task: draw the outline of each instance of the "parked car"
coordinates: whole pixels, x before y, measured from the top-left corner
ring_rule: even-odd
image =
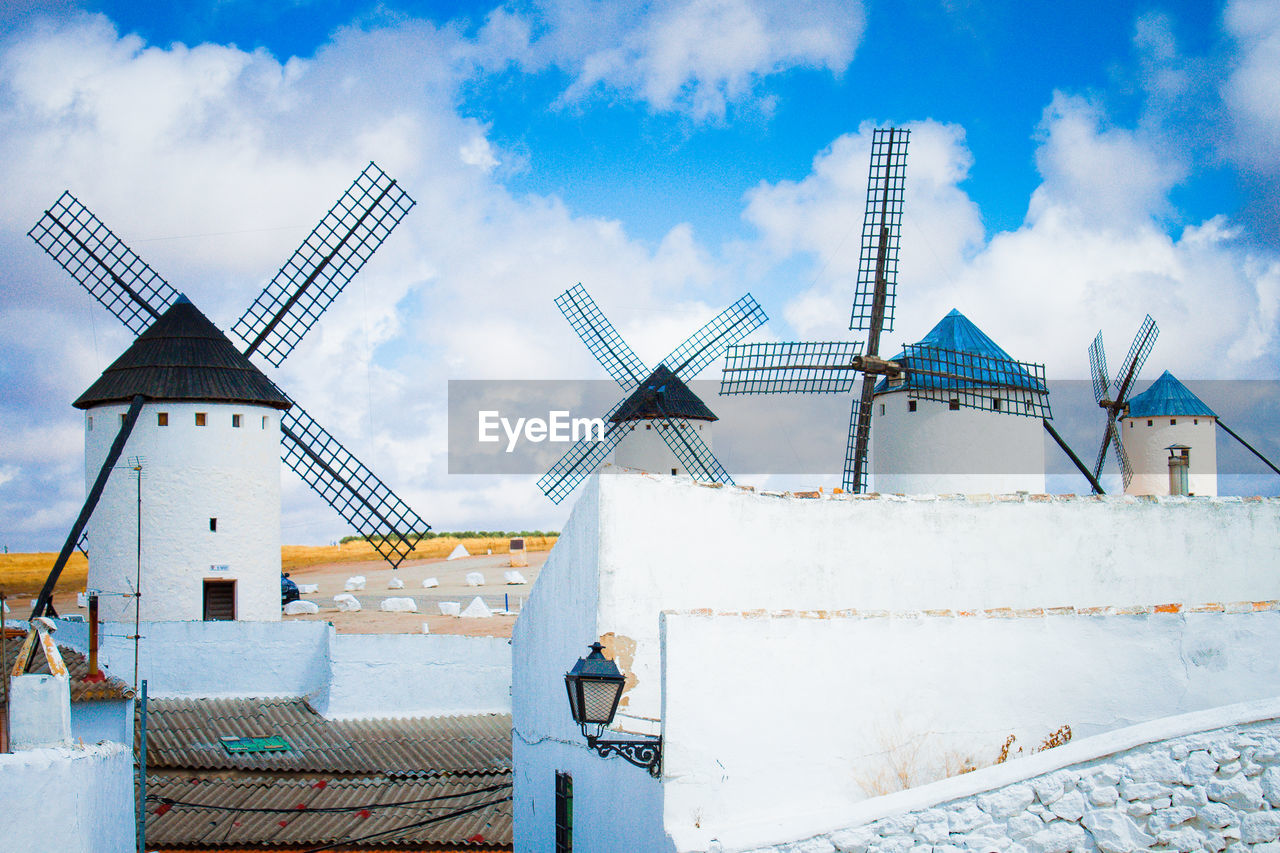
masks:
[[[281,585],[282,607],[290,602],[300,600],[300,592],[296,583],[289,579],[289,573],[281,573]]]

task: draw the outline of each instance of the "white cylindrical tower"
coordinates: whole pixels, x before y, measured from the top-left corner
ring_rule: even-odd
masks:
[[[87,483],[94,481],[135,394],[147,399],[115,469],[89,521],[89,589],[99,591],[102,617],[107,620],[133,620],[135,599],[127,596],[141,579],[140,615],[143,620],[190,620],[213,619],[272,620],[280,619],[280,414],[292,404],[185,297],[169,308],[74,404],[85,411]]]
[[[1217,496],[1216,435],[1216,414],[1169,372],[1165,371],[1146,391],[1129,399],[1126,412],[1119,420],[1121,439],[1128,456],[1133,475],[1125,491],[1137,495],[1167,495],[1171,494],[1170,465],[1171,447],[1182,446],[1187,459],[1189,493],[1193,495]]]
[[[1040,417],[1034,416],[1039,399],[1048,392],[1041,382],[1026,372],[1005,352],[961,313],[953,309],[918,344],[927,348],[981,356],[974,365],[989,365],[988,358],[1003,361],[1000,380],[1018,385],[1016,389],[987,390],[980,384],[966,385],[963,381],[945,380],[941,388],[937,379],[912,376],[880,383],[873,399],[870,451],[871,489],[887,494],[1005,494],[1021,491],[1043,493],[1045,489],[1044,429]],[[913,383],[923,386],[929,383],[928,399],[910,394]],[[919,369],[955,370],[954,366],[918,364]],[[961,365],[960,370],[982,371],[987,368]],[[905,353],[892,359],[901,363]]]
[[[614,464],[652,473],[689,476],[684,464],[671,449],[663,435],[672,430],[690,430],[711,450],[711,424],[719,418],[665,365],[659,365],[614,414],[612,420],[630,429],[614,450],[612,460]]]

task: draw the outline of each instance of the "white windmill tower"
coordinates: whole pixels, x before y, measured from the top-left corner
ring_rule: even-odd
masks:
[[[585,344],[614,380],[629,393],[602,418],[608,424],[602,440],[579,439],[538,482],[538,487],[557,504],[612,454],[615,463],[654,473],[685,475],[704,481],[732,483],[731,477],[710,451],[711,425],[717,418],[685,384],[724,353],[726,348],[766,321],[768,317],[748,293],[693,334],[650,371],[606,318],[580,283],[560,294],[555,303]]]
[[[1161,495],[1180,494],[1217,496],[1216,413],[1166,370],[1147,390],[1130,398],[1125,412],[1119,419],[1120,440],[1131,471],[1124,490],[1129,494]]]
[[[869,454],[874,445],[875,485],[879,491],[908,493],[1044,491],[1043,431],[1047,431],[1098,491],[1096,481],[1053,428],[1043,365],[1016,361],[958,312],[949,313],[921,342],[905,346],[892,360],[879,357],[881,332],[893,329],[897,267],[909,131],[887,127],[873,132],[861,255],[850,330],[867,330],[866,343],[849,341],[742,344],[728,347],[720,394],[847,393],[862,384],[852,401],[843,474],[843,489],[861,493],[868,488]]]
[[[279,619],[279,463],[281,458],[395,568],[429,526],[375,475],[249,361],[254,353],[278,367],[415,203],[395,182],[371,162],[295,251],[231,330],[239,343],[232,342],[68,192],[62,195],[28,234],[102,304],[140,338],[76,402],[86,410],[86,460],[90,491],[33,609],[33,616],[52,614],[51,598],[59,573],[93,519],[90,585],[108,592],[130,592],[140,571],[145,595],[138,599],[137,617],[151,619]],[[112,597],[103,600],[103,619],[134,617],[132,603]],[[116,467],[125,453],[141,460],[141,481],[136,484]]]

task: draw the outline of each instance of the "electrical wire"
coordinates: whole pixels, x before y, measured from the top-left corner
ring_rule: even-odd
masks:
[[[197,803],[175,799],[158,795],[148,795],[146,800],[170,806],[240,813],[279,813],[283,814],[310,813],[342,813],[422,804],[467,797],[506,789],[512,786],[511,781],[464,792],[412,800],[333,807],[300,808],[296,807],[285,808],[277,807],[239,807]]]
[[[488,807],[508,802],[513,799],[509,796],[501,799],[489,801],[473,806],[456,810],[452,812],[403,826],[366,835],[337,841],[320,847],[310,848],[300,853],[322,853],[346,845],[352,845],[378,837],[396,834],[481,810]]]

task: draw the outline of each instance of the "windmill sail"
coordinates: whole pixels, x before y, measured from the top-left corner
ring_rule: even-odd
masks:
[[[605,415],[604,422],[608,424],[603,441],[581,439],[573,443],[569,449],[537,482],[538,488],[554,503],[559,504],[589,475],[604,461],[630,429],[626,424],[613,421],[613,416],[627,403],[627,398],[623,398]]]
[[[988,355],[918,344],[904,345],[901,363],[907,375],[908,397],[946,402],[958,407],[995,411],[1044,419],[1052,418],[1043,365],[1000,358]]]
[[[144,262],[92,213],[68,192],[64,192],[28,232],[29,236],[70,274],[82,286],[136,335],[145,330],[180,294]]]
[[[846,393],[852,389],[857,377],[854,359],[862,353],[862,342],[784,342],[778,343],[737,344],[727,349],[720,390],[721,395],[769,393]]]
[[[1100,330],[1089,350],[1095,396],[1100,406],[1108,411],[1107,421],[1093,472],[1095,479],[1100,478],[1111,443],[1115,442],[1126,489],[1131,480],[1132,472],[1129,461],[1120,440],[1116,421],[1126,406],[1136,378],[1153,348],[1159,333],[1158,325],[1148,313],[1132,342],[1124,363],[1114,380],[1115,398],[1110,400],[1107,395],[1108,387],[1106,371],[1105,353],[1102,348],[1102,334]]]
[[[736,343],[768,319],[763,310],[751,295],[747,294],[715,317],[692,335],[661,361],[681,379],[688,382],[707,366],[720,358],[728,346]]]
[[[328,212],[231,329],[244,343],[246,356],[258,351],[272,366],[279,366],[416,202],[372,161]]]
[[[893,330],[900,232],[904,198],[907,147],[911,131],[895,128],[873,130],[866,208],[862,232],[862,241],[858,278],[850,323],[850,330]],[[878,298],[883,302],[877,311]],[[872,347],[868,347],[868,352],[875,354]]]
[[[555,303],[563,315],[595,358],[620,385],[627,389],[635,388],[648,374],[649,370],[617,332],[582,285],[579,283],[556,298]]]

